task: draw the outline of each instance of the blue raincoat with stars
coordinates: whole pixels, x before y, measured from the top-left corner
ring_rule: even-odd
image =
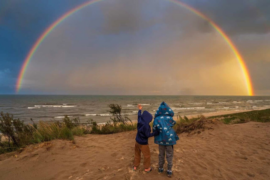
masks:
[[[177,123],[173,120],[174,113],[172,109],[164,102],[162,102],[160,106],[156,112],[154,121],[153,126],[153,131],[159,130],[158,131],[160,132],[158,136],[155,136],[154,142],[157,144],[162,145],[175,145],[177,140],[179,140],[179,138],[175,131],[171,128]]]

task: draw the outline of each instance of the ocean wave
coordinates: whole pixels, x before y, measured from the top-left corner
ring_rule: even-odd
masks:
[[[141,104],[139,105],[146,106],[150,106],[150,104]]]
[[[135,106],[131,104],[127,104],[127,107],[133,107]]]
[[[226,104],[230,102],[228,102],[217,102],[220,104]]]
[[[64,116],[57,116],[53,118],[57,119],[62,119],[66,117]],[[71,117],[73,116],[69,116],[67,117]]]
[[[98,114],[85,114],[85,116],[96,116]]]
[[[238,103],[242,103],[239,101],[234,101],[231,103],[237,104]]]
[[[197,102],[193,103],[188,103],[190,104],[197,105],[204,104],[202,103]]]
[[[247,100],[247,103],[256,103],[263,102],[263,100]]]
[[[70,108],[75,107],[77,106],[67,105],[63,105],[62,108]]]
[[[113,116],[110,114],[85,114],[85,116]]]
[[[204,107],[189,107],[177,108],[173,107],[170,109],[175,110],[202,110],[206,108]]]
[[[62,105],[34,105],[35,108],[72,108],[77,106],[74,105],[68,105],[64,104]]]
[[[28,107],[28,109],[40,109],[40,107]]]

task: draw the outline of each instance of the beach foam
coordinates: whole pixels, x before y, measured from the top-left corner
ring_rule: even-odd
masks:
[[[111,116],[111,114],[85,114],[85,116]]]
[[[187,107],[179,108],[173,107],[170,109],[175,110],[202,110],[206,108],[204,107]]]
[[[34,105],[35,108],[72,108],[77,106],[74,105],[68,105],[64,104],[62,105]]]
[[[40,107],[28,107],[28,109],[40,109]]]
[[[66,117],[64,116],[57,116],[53,118],[57,119],[62,119]],[[69,118],[74,116],[68,116]]]

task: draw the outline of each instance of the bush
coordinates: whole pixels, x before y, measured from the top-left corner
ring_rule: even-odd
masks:
[[[180,118],[179,119],[174,127],[173,127],[177,134],[178,133],[189,133],[193,132],[196,133],[200,133],[200,132],[205,130],[206,129],[212,129],[212,127],[208,125],[215,123],[213,122],[215,121],[208,119],[207,119],[203,116],[198,116],[197,118],[193,118],[189,119],[185,116],[183,119],[180,115],[178,118]]]
[[[233,114],[228,115],[224,115],[209,117],[212,118],[220,118],[223,123],[228,124],[243,123],[251,121],[260,122],[270,122],[270,109],[265,109],[267,110],[262,110],[246,112]]]
[[[67,116],[65,116],[63,120],[63,122],[64,122],[66,127],[70,129],[74,128],[75,127],[79,126],[80,122],[81,121],[77,118],[72,119],[72,120]]]
[[[0,123],[0,130],[3,134],[5,136],[9,139],[8,144],[9,142],[9,148],[11,145],[11,143],[17,147],[29,144],[29,142],[35,129],[34,128],[33,126],[29,125],[25,125],[24,122],[18,119],[14,119],[13,115],[7,114],[9,113],[3,114],[5,113],[1,112]]]
[[[84,131],[86,130],[80,127],[76,127],[71,130],[71,131],[74,136],[81,136],[85,134],[88,134]]]
[[[59,139],[74,140],[74,137],[72,133],[71,129],[65,126],[61,129]]]
[[[131,123],[132,125],[132,121],[126,116],[122,116],[121,111],[122,113],[122,107],[120,105],[116,104],[110,104],[109,107],[110,107],[110,111],[109,112],[114,116],[110,118],[112,119],[111,120],[115,126],[118,123],[126,124],[127,123]]]
[[[128,131],[135,130],[137,128],[137,124],[131,124],[115,123],[111,123],[110,121],[106,123],[106,124],[102,126],[98,126],[96,122],[94,120],[92,123],[92,127],[91,134],[111,134],[115,133]]]

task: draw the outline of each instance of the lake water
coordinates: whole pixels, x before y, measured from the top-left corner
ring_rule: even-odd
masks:
[[[110,115],[108,105],[113,103],[121,105],[123,110],[123,114],[134,120],[136,119],[137,109],[137,104],[142,104],[144,110],[149,110],[153,115],[163,100],[172,108],[176,115],[190,115],[221,111],[230,111],[253,110],[270,107],[270,97],[268,96],[253,97],[245,96],[77,96],[27,95],[0,95],[0,111],[7,112],[13,114],[15,118],[19,118],[27,123],[31,118],[35,121],[40,121],[61,120],[66,115],[73,117],[80,117],[81,122],[85,122],[91,118],[99,123],[110,121]]]

